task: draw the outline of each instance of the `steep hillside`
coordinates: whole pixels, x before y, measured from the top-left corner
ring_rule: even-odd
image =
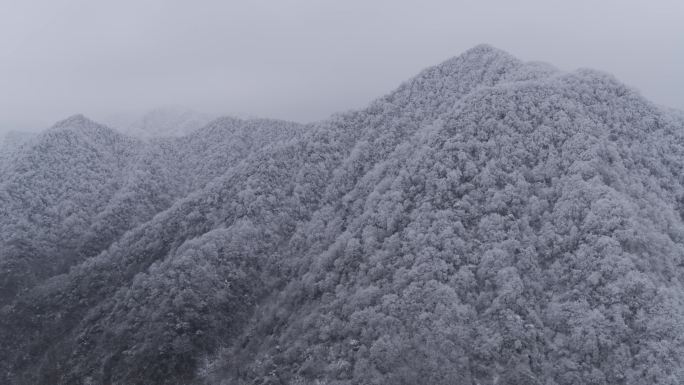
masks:
[[[394,154],[371,170],[341,202],[317,213],[294,237],[303,251],[287,255],[297,273],[260,307],[244,331],[209,368],[216,383],[248,383],[256,379],[286,383],[309,383],[317,378],[332,383],[429,384],[630,383],[676,384],[682,381],[682,272],[684,229],[681,222],[682,172],[682,127],[606,75],[584,71],[535,81],[482,88],[465,98],[455,110],[395,149]]]
[[[106,201],[95,217],[82,215],[92,234],[108,234],[65,273],[12,292],[0,312],[0,382],[12,384],[312,384],[680,384],[684,379],[684,224],[681,216],[684,199],[684,126],[681,114],[656,107],[608,75],[586,69],[564,74],[547,65],[526,63],[492,47],[480,46],[423,72],[363,110],[342,114],[307,128],[276,121],[217,120],[187,137],[131,144],[145,149],[123,159],[121,186]],[[101,155],[93,175],[119,172],[107,155]],[[29,231],[49,232],[53,226],[34,226]]]

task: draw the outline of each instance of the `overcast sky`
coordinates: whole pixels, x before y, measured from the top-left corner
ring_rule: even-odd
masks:
[[[40,129],[76,112],[101,120],[112,114],[135,112],[165,105],[181,105],[207,113],[280,118],[304,122],[326,118],[332,113],[362,107],[371,100],[386,93],[427,66],[434,65],[479,43],[489,43],[524,60],[544,60],[564,70],[589,67],[611,72],[655,102],[684,110],[684,0],[469,1],[275,0],[163,0],[0,0],[0,129]]]

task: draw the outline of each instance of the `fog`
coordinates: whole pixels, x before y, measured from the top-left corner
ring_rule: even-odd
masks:
[[[542,60],[565,70],[587,67],[608,71],[655,102],[684,110],[684,22],[684,1],[515,1],[323,1],[319,0],[239,1],[123,0],[109,3],[80,0],[48,0],[25,2],[0,0],[0,130],[37,130],[71,114],[82,113],[104,122],[119,114],[135,114],[162,105],[180,105],[206,113],[279,118],[305,122],[322,119],[335,112],[358,108],[387,92],[428,65],[434,65],[480,43],[488,43],[525,60]]]

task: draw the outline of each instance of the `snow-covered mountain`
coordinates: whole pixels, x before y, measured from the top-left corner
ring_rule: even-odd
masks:
[[[18,147],[2,172],[0,192],[4,220],[0,221],[0,241],[4,246],[0,252],[0,286],[0,303],[17,292],[28,288],[48,277],[67,271],[71,266],[103,250],[124,233],[169,207],[179,199],[201,188],[219,174],[237,164],[251,152],[277,141],[294,137],[300,128],[297,124],[277,121],[244,121],[228,118],[216,120],[197,134],[178,138],[163,138],[146,141],[124,135],[112,129],[94,122],[81,115],[75,115],[56,124],[47,131]]]
[[[658,107],[607,74],[585,69],[565,74],[545,64],[526,63],[490,46],[479,46],[424,71],[366,107],[306,127],[280,121],[220,119],[187,136],[143,141],[122,135],[79,116],[65,120],[37,138],[12,161],[0,185],[0,382],[11,384],[312,384],[681,384],[684,380],[684,172],[684,120],[680,113]]]

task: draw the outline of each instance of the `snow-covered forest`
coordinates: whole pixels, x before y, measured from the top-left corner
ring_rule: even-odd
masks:
[[[525,62],[484,44],[424,71],[365,108],[306,125],[275,120],[219,118],[190,133],[157,138],[128,136],[77,114],[34,136],[16,136],[0,147],[0,384],[203,384],[333,384],[337,385],[396,384],[681,385],[684,381],[684,114],[655,105],[610,75],[592,70],[560,71],[549,65]]]

